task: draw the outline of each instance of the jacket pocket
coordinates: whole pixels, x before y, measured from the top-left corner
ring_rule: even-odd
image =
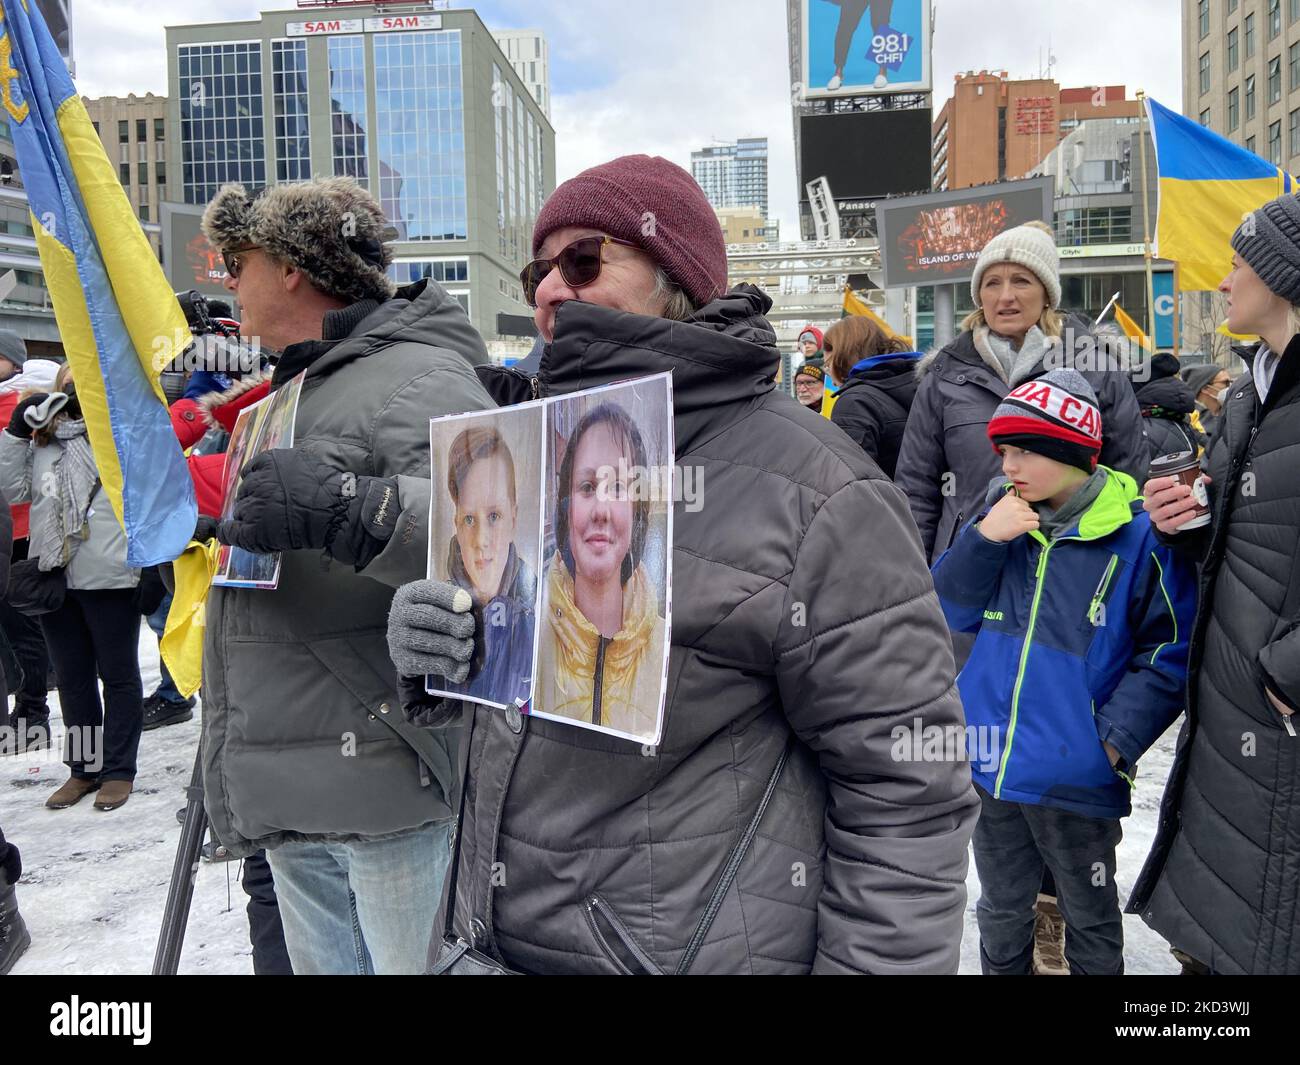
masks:
[[[590,893],[584,901],[584,913],[586,921],[601,951],[618,970],[621,975],[664,975],[663,971],[640,946],[609,904],[596,893]]]

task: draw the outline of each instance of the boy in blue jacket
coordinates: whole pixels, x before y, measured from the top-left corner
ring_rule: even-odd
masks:
[[[1073,369],[1060,369],[1013,389],[990,421],[987,434],[1003,459],[1003,476],[991,484],[988,510],[968,526],[934,568],[935,584],[951,628],[977,634],[973,651],[958,681],[974,750],[985,760],[971,767],[983,809],[972,840],[982,893],[976,908],[985,974],[1028,974],[1031,970],[1035,901],[1046,865],[1054,876],[1067,931],[1065,954],[1072,974],[1118,974],[1123,972],[1123,931],[1115,881],[1115,855],[1136,762],[1184,708],[1188,643],[1195,615],[1196,587],[1193,570],[1158,542],[1132,478],[1097,464],[1103,434],[1096,396],[1087,381]]]

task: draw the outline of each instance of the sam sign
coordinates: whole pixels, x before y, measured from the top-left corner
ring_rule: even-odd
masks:
[[[798,0],[802,9],[802,60],[803,96],[810,98],[930,91],[931,84],[930,32],[931,0]]]
[[[286,34],[291,37],[300,36],[310,36],[421,30],[438,30],[442,28],[442,15],[395,15],[362,19],[329,19],[287,23]]]

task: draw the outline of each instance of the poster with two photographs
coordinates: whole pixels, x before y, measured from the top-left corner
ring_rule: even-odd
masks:
[[[258,455],[276,448],[292,448],[298,403],[305,375],[304,371],[261,400],[240,412],[227,446],[223,471],[223,501],[220,518],[224,521],[232,517],[244,468]],[[258,554],[228,545],[221,545],[213,585],[248,589],[273,590],[279,585],[281,553]]]
[[[649,744],[661,739],[669,646],[674,453],[670,375],[664,374],[518,406],[432,420],[430,428],[432,490],[428,577],[457,584],[472,594],[477,639],[468,679],[456,685],[439,676],[428,678],[428,692],[498,707],[516,706],[527,714]]]

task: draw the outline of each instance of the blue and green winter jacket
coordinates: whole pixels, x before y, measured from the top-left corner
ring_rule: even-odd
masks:
[[[989,794],[1006,801],[1047,805],[1095,817],[1120,818],[1130,812],[1130,783],[1112,767],[1102,744],[1108,740],[1120,753],[1129,775],[1141,756],[1185,708],[1188,644],[1197,605],[1194,569],[1158,542],[1132,478],[1108,469],[1105,485],[1080,518],[1049,541],[1039,530],[1008,543],[991,543],[975,527],[987,510],[968,525],[951,548],[934,564],[934,582],[952,630],[978,633],[971,655],[958,680],[971,740],[972,778]]]

